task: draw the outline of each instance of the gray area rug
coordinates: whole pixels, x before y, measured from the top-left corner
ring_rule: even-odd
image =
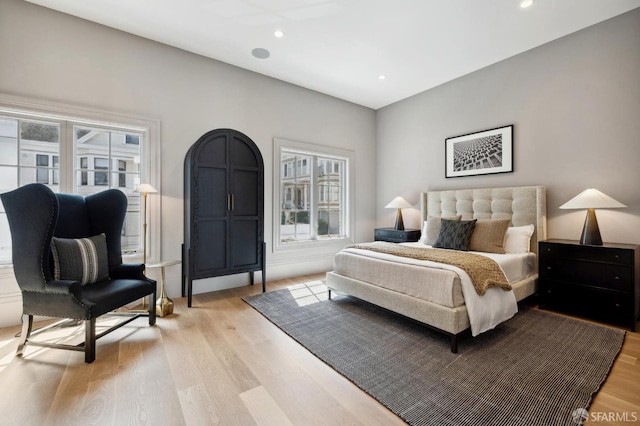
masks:
[[[624,331],[597,325],[536,310],[523,310],[510,320],[494,329],[475,338],[467,334],[459,340],[459,354],[450,353],[449,338],[414,322],[354,298],[340,295],[326,301],[326,289],[322,281],[247,297],[243,299],[320,359],[368,393],[408,423],[414,425],[454,426],[467,425],[576,425],[582,423],[580,417],[607,376],[624,340]]]

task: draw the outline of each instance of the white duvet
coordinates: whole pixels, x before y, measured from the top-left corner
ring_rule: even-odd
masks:
[[[355,250],[360,254],[381,259],[410,264],[453,271],[460,277],[461,286],[471,326],[472,335],[476,336],[513,317],[518,311],[517,301],[513,291],[506,291],[501,288],[490,287],[483,296],[479,296],[475,290],[468,274],[458,267],[435,262],[402,257],[367,250],[347,249],[347,251]],[[470,252],[491,258],[498,263],[510,283],[516,282],[530,275],[534,264],[535,255],[531,253],[517,254],[496,254],[480,252]],[[402,245],[420,248],[431,248],[418,241],[417,243],[402,243]]]

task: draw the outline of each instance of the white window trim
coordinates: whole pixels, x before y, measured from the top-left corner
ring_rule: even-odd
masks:
[[[160,120],[124,114],[88,107],[84,107],[56,102],[43,101],[0,93],[0,113],[6,113],[22,116],[26,118],[33,117],[55,120],[71,121],[75,124],[86,125],[101,125],[139,132],[144,132],[148,135],[143,142],[143,149],[146,154],[146,167],[141,169],[141,181],[149,183],[161,193],[161,124]],[[161,261],[161,196],[149,196],[147,202],[147,206],[149,213],[147,217],[148,228],[147,263]],[[60,168],[68,173],[73,173],[73,168],[61,163]],[[65,149],[73,150],[73,146],[61,147],[61,151]],[[61,158],[72,158],[61,154]]]
[[[273,163],[273,238],[273,252],[294,252],[298,253],[320,248],[334,251],[354,242],[355,218],[355,152],[345,149],[280,138],[274,138]],[[345,202],[347,210],[345,228],[345,237],[323,240],[303,241],[285,244],[281,244],[280,229],[280,207],[282,203],[280,190],[282,174],[281,155],[283,149],[291,149],[304,154],[324,156],[323,155],[343,158],[346,162],[345,179]]]

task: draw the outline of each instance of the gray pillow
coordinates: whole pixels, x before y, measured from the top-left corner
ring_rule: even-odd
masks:
[[[469,251],[469,242],[475,226],[476,219],[468,221],[457,221],[442,219],[441,222],[441,229],[438,238],[433,247],[438,248],[442,248],[465,251]]]
[[[91,284],[108,278],[108,255],[106,241],[106,235],[103,233],[92,237],[77,239],[53,238],[51,247],[54,264],[54,280],[71,280],[80,282],[82,285]]]
[[[444,217],[428,216],[426,223],[425,232],[425,237],[422,242],[427,245],[433,246],[437,239],[441,229],[441,220],[446,219],[460,221],[462,215],[458,215],[453,217]]]

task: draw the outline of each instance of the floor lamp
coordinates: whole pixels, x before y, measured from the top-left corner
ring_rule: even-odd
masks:
[[[143,183],[139,185],[134,189],[134,193],[142,193],[144,201],[143,226],[143,264],[146,264],[147,258],[147,198],[148,194],[154,193],[158,192],[153,186],[147,183]],[[146,306],[146,300],[144,297],[142,300],[142,308],[144,309]]]

